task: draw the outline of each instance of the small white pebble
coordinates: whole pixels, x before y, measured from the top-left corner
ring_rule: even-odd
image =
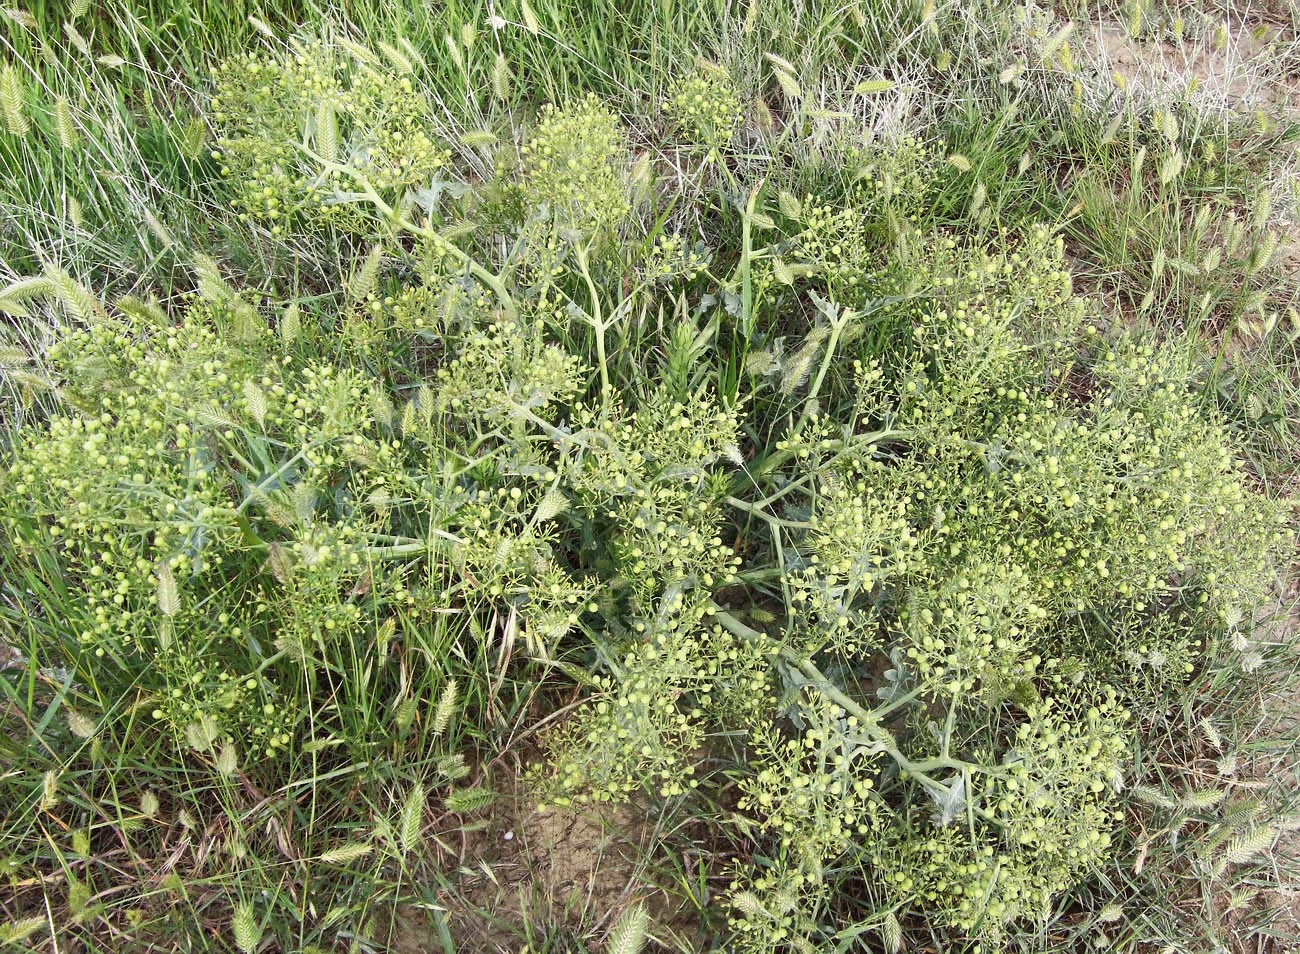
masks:
[[[507,831],[503,836],[503,840],[508,841],[512,840],[514,837],[514,831]]]

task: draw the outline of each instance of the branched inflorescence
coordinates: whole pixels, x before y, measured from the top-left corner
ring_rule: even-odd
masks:
[[[448,161],[422,124],[428,104],[373,65],[306,52],[237,61],[218,72],[219,150],[245,215],[279,229],[302,227],[361,193],[392,231],[356,271],[345,324],[415,354],[408,374],[378,381],[352,342],[324,360],[208,273],[177,324],[151,307],[68,307],[103,314],[65,335],[50,355],[65,397],[63,410],[15,443],[2,478],[12,552],[34,555],[40,585],[66,587],[71,616],[50,626],[77,674],[147,694],[151,717],[197,749],[227,741],[270,761],[321,731],[313,688],[352,647],[387,638],[398,610],[522,628],[531,657],[577,675],[590,691],[547,737],[531,779],[556,804],[693,797],[698,787],[735,779],[737,826],[764,849],[736,863],[728,910],[735,951],[812,950],[828,938],[836,877],[894,913],[917,910],[955,936],[996,946],[1019,919],[1036,918],[1108,855],[1134,722],[1215,651],[1224,626],[1264,598],[1272,568],[1289,550],[1285,506],[1251,489],[1229,431],[1197,402],[1193,359],[1133,332],[1111,333],[1071,287],[1060,241],[1043,228],[972,247],[947,234],[916,235],[915,210],[939,173],[926,146],[852,150],[843,195],[783,199],[765,247],[749,230],[736,277],[700,296],[692,285],[716,282],[709,254],[666,231],[624,247],[632,205],[618,118],[593,97],[543,112],[512,168],[507,242],[453,240],[405,217],[402,195]],[[734,84],[709,68],[675,84],[664,109],[683,134],[720,149],[741,121]],[[700,370],[722,340],[730,376]],[[646,352],[619,363],[608,344],[617,339]],[[664,302],[677,295],[682,318],[665,331]]]

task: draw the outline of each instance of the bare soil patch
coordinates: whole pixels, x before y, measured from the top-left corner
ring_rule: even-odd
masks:
[[[664,940],[693,933],[693,925],[669,893],[658,888],[648,867],[663,850],[655,819],[637,802],[600,806],[541,808],[521,776],[513,775],[496,785],[503,794],[482,815],[481,826],[469,836],[453,876],[454,890],[444,899],[449,927],[459,951],[480,954],[517,951],[529,931],[533,940],[561,938],[569,951],[600,951],[610,928],[627,905],[643,902],[651,913],[651,936]],[[392,928],[392,949],[402,954],[443,950],[426,912],[414,908],[398,912]]]

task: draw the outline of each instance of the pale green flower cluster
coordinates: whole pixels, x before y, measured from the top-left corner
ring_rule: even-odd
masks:
[[[663,104],[664,114],[691,141],[715,150],[723,148],[731,142],[743,119],[742,104],[737,88],[725,71],[709,63],[677,79],[670,88]]]
[[[1190,677],[1226,619],[1261,600],[1273,572],[1293,546],[1284,505],[1253,492],[1227,431],[1196,404],[1194,370],[1186,351],[1124,333],[1103,337],[1071,290],[1059,242],[1040,229],[1023,243],[974,250],[941,236],[857,286],[838,283],[841,307],[869,309],[875,326],[905,328],[912,346],[860,364],[848,379],[853,425],[833,435],[814,414],[778,446],[787,470],[782,524],[788,528],[779,557],[796,627],[784,644],[859,667],[883,643],[896,666],[881,694],[894,717],[934,720],[889,737],[858,729],[896,758],[900,780],[880,788],[894,818],[850,853],[878,868],[889,903],[913,904],[976,942],[997,942],[1014,920],[1037,917],[1103,858],[1109,848],[1127,755],[1130,713],[1162,706],[1161,691]],[[801,210],[814,223],[786,253],[796,281],[817,289],[837,253],[825,240],[829,221],[851,221],[841,210],[815,206]],[[753,888],[741,878],[736,897],[753,899]],[[786,929],[812,910],[782,918]]]
[[[1024,714],[999,764],[969,793],[959,790],[956,778],[947,783],[960,796],[947,801],[941,794],[907,818],[896,818],[893,829],[873,851],[882,878],[896,893],[916,897],[931,918],[945,922],[962,934],[996,941],[1009,923],[1019,918],[1042,918],[1059,895],[1073,886],[1079,875],[1105,859],[1122,812],[1117,809],[1116,793],[1128,759],[1127,714],[1110,690],[1090,706],[1068,697],[1025,704]]]
[[[685,239],[679,234],[664,234],[656,237],[642,267],[643,281],[667,284],[673,281],[690,281],[699,275],[709,263],[707,257],[699,247],[688,246]]]
[[[143,695],[149,717],[199,753],[233,745],[246,765],[272,759],[329,732],[345,733],[350,719],[303,696],[308,668],[339,666],[361,646],[376,647],[378,630],[415,605],[456,613],[507,610],[540,648],[559,640],[590,610],[594,585],[558,562],[552,521],[566,506],[555,498],[554,469],[525,466],[531,426],[524,423],[508,475],[483,471],[457,480],[451,463],[482,426],[518,425],[522,414],[543,428],[580,388],[579,362],[519,323],[494,318],[454,331],[455,353],[399,411],[367,373],[285,348],[251,307],[238,299],[190,305],[179,326],[158,322],[150,308],[111,312],[65,334],[50,352],[68,407],[17,445],[2,475],[8,504],[1,524],[18,553],[40,553],[66,592],[60,630],[69,663],[103,687],[119,684]]]
[[[427,185],[450,158],[450,151],[431,136],[430,105],[408,76],[395,75],[373,61],[347,59],[320,45],[281,55],[245,53],[215,67],[211,114],[217,132],[214,154],[234,191],[233,204],[242,217],[280,235],[293,225],[331,223],[343,229],[363,229],[373,210],[354,201],[355,194],[371,189],[391,204],[399,204],[407,191]]]
[[[613,227],[627,215],[631,205],[623,167],[625,160],[624,136],[618,119],[593,93],[562,108],[549,103],[542,108],[539,120],[521,149],[521,184],[531,205],[545,207],[559,224],[583,234],[600,233]]]

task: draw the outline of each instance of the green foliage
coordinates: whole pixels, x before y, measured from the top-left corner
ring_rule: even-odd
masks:
[[[342,228],[363,228],[348,197],[366,184],[396,206],[411,200],[410,190],[427,185],[451,155],[430,133],[430,106],[408,76],[391,76],[378,59],[344,58],[323,46],[302,47],[283,57],[249,53],[224,62],[213,71],[216,88],[211,109],[218,133],[213,158],[220,161],[222,174],[230,179],[236,195],[232,201],[242,218],[265,225],[276,236],[299,221],[315,223],[337,220]]]
[[[725,71],[712,64],[705,64],[693,72],[683,76],[674,82],[663,104],[664,113],[688,140],[715,150],[723,148],[729,144],[743,120],[742,105],[734,83]]]
[[[163,740],[149,754],[171,789],[131,800],[132,826],[216,805],[232,830],[221,846],[236,945],[251,950],[284,918],[321,908],[312,941],[381,943],[370,911],[436,883],[441,913],[445,816],[479,813],[499,798],[486,777],[541,722],[526,787],[561,807],[642,801],[730,842],[726,895],[701,855],[696,902],[728,951],[838,950],[875,930],[896,950],[915,927],[949,944],[1002,948],[1037,932],[1116,857],[1135,752],[1189,684],[1233,669],[1223,650],[1294,549],[1286,507],[1255,486],[1233,420],[1205,404],[1202,355],[1184,343],[1109,327],[1091,302],[1076,297],[1053,229],[1016,226],[1042,208],[991,215],[1005,156],[952,156],[942,141],[877,136],[870,146],[827,132],[851,114],[811,108],[836,94],[812,64],[838,59],[845,27],[864,48],[879,43],[856,5],[795,31],[762,6],[725,34],[743,38],[725,70],[707,63],[673,81],[661,106],[672,134],[632,168],[619,112],[656,85],[634,81],[642,57],[598,71],[578,46],[546,65],[535,51],[563,14],[531,11],[477,43],[473,16],[433,33],[438,63],[412,43],[294,45],[287,53],[239,55],[216,68],[213,152],[241,223],[256,225],[272,280],[226,285],[215,261],[197,256],[194,295],[105,307],[61,268],[1,300],[14,317],[49,291],[60,328],[48,356],[58,407],[15,435],[1,478],[8,612],[31,657],[30,720],[57,673],[67,730],[46,746],[58,769],[6,781],[52,818],[29,826],[34,881],[68,868],[44,831],[70,831],[74,855],[87,856],[104,755],[139,768],[128,733]],[[59,98],[49,122],[6,67],[8,127],[78,148],[80,113]],[[747,58],[773,65],[788,113],[775,119],[758,93],[754,155],[732,152],[755,75]],[[1279,830],[1255,819],[1212,853],[1219,870],[1257,858]],[[482,124],[530,114],[518,93],[540,69],[553,96],[521,141]],[[68,907],[79,924],[119,897],[86,874],[67,878]],[[694,193],[696,168],[660,169],[675,140],[718,166],[718,194]],[[938,28],[904,14],[888,26],[922,36],[917,76],[941,73]],[[358,831],[306,850],[283,839],[328,817]],[[348,877],[349,907],[324,903],[319,869],[359,865]],[[649,920],[638,905],[614,926],[610,948],[638,948]],[[232,888],[266,869],[290,883],[289,902]],[[321,250],[355,251],[329,227],[374,242],[338,270]],[[682,30],[712,23],[712,14],[652,5]],[[634,75],[617,107],[584,91],[621,85],[621,68]],[[1275,250],[1259,246],[1242,267],[1264,272]],[[871,79],[846,86],[861,98],[894,88]],[[468,760],[455,753],[466,730],[480,744]]]
[[[536,126],[520,151],[522,170],[520,185],[525,191],[529,202],[537,205],[543,213],[548,212],[563,226],[584,233],[598,233],[611,227],[628,213],[630,206],[622,168],[624,150],[623,137],[617,117],[592,94],[563,108],[548,104],[543,106]]]

